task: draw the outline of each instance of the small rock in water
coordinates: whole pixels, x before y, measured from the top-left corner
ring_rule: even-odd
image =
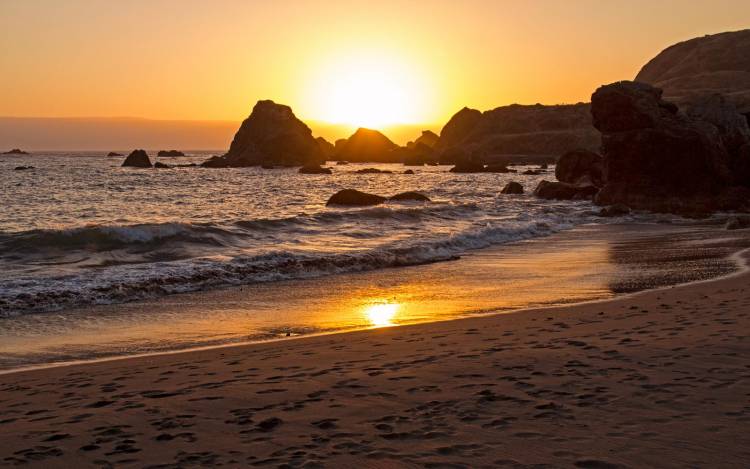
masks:
[[[361,206],[377,205],[385,202],[386,198],[384,197],[359,191],[351,189],[344,189],[331,196],[325,205]]]
[[[318,165],[307,165],[300,168],[298,172],[300,174],[332,174],[331,168],[324,168]]]
[[[34,167],[32,166],[18,166],[13,169],[17,171],[23,170],[27,170],[34,169]]]
[[[411,201],[430,202],[430,199],[422,193],[411,191],[400,193],[389,198],[389,200],[398,201]]]
[[[514,181],[511,181],[502,189],[501,194],[523,194],[524,190],[523,186],[519,183]]]
[[[616,204],[608,206],[602,208],[599,213],[599,216],[606,217],[611,217],[628,215],[631,211],[629,207],[623,204]]]

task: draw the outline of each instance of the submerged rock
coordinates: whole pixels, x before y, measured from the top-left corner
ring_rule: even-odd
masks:
[[[504,164],[499,164],[496,163],[487,165],[484,169],[484,172],[493,173],[514,173],[518,171],[510,169]]]
[[[519,183],[514,181],[510,181],[512,182],[507,183],[505,187],[502,189],[501,193],[510,195],[511,193],[516,195],[524,193],[524,187]]]
[[[152,168],[152,165],[148,155],[145,150],[137,149],[130,153],[123,163],[122,162],[122,167]]]
[[[545,199],[574,200],[587,199],[592,197],[598,192],[598,188],[592,185],[578,185],[561,182],[557,182],[542,180],[534,191],[535,196]]]
[[[382,170],[375,168],[366,168],[355,171],[356,174],[392,174],[392,171],[388,170]]]
[[[153,167],[157,169],[170,169],[173,167],[171,166],[158,161],[154,163]]]
[[[410,169],[403,171],[403,174],[408,175],[412,175],[416,173],[412,170]]]
[[[35,169],[34,166],[18,166],[14,168],[14,170],[18,171]]]
[[[484,164],[470,161],[458,163],[448,171],[455,173],[478,173],[485,172],[485,168]]]
[[[389,200],[398,201],[411,201],[428,202],[432,201],[428,197],[423,194],[419,192],[411,191],[400,193],[393,196],[389,197]]]
[[[157,156],[162,157],[179,157],[184,156],[186,155],[182,152],[177,150],[162,150],[157,153]]]
[[[332,174],[331,168],[324,168],[318,165],[308,165],[301,167],[298,171],[298,173],[303,174]]]
[[[326,205],[361,206],[377,205],[387,201],[385,197],[367,193],[351,189],[345,189],[340,191],[339,191],[329,198]]]

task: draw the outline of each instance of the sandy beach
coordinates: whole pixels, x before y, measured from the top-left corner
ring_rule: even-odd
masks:
[[[0,463],[41,467],[246,467],[250,466],[295,467],[746,467],[750,459],[750,376],[748,331],[750,327],[750,273],[743,271],[729,277],[625,296],[607,301],[474,318],[113,361],[0,375]]]

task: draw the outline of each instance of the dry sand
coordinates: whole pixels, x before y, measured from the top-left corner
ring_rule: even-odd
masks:
[[[22,372],[0,376],[0,464],[26,464],[38,467],[220,467],[585,467],[749,467],[750,461],[750,273],[744,272],[728,278],[647,292],[604,302],[400,327]]]

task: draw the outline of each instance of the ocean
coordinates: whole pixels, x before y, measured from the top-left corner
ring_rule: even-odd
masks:
[[[312,277],[450,260],[470,250],[517,240],[543,236],[584,223],[598,222],[597,211],[589,202],[560,202],[539,200],[529,194],[540,180],[554,178],[552,168],[539,175],[522,175],[526,167],[518,167],[516,174],[452,174],[445,165],[414,168],[417,174],[404,175],[404,165],[332,165],[333,175],[299,175],[296,169],[208,169],[192,167],[155,170],[119,167],[124,158],[89,152],[48,153],[0,157],[0,201],[0,317],[54,311],[77,306],[118,303],[216,287]],[[430,196],[432,203],[400,202],[365,208],[326,207],[328,196],[345,187],[383,195],[415,190]],[[217,152],[196,152],[187,157],[158,159],[169,164],[199,163]],[[510,180],[522,182],[528,194],[508,197],[499,192]],[[392,170],[394,174],[355,174],[356,170],[369,167]],[[35,169],[15,172],[14,167],[29,165]]]

